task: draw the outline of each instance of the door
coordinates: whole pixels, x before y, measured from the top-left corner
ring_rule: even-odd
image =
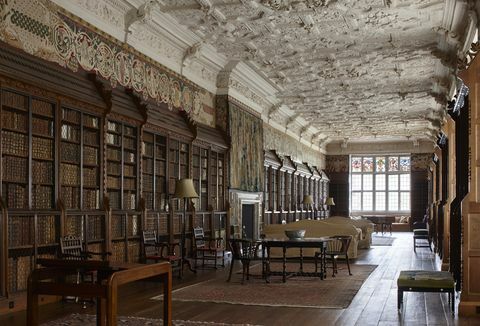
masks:
[[[254,211],[255,205],[253,204],[243,204],[242,207],[242,238],[246,238],[253,239],[254,233],[254,228],[253,230],[254,224]]]

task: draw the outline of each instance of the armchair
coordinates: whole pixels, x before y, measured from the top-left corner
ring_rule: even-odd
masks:
[[[171,264],[172,268],[172,272],[178,271],[180,273],[178,275],[180,279],[182,277],[181,262],[181,256],[177,255],[175,251],[178,248],[179,251],[179,243],[175,243],[159,242],[155,230],[143,230],[143,238],[144,258],[146,263],[149,260],[153,260],[154,262],[163,261],[167,261]]]
[[[194,237],[193,242],[193,256],[194,260],[195,268],[197,267],[197,262],[200,258],[202,261],[202,266],[204,267],[206,261],[212,261],[215,269],[217,268],[217,260],[221,258],[222,260],[222,267],[226,266],[225,265],[225,248],[223,244],[223,238],[211,238],[205,237],[203,227],[195,227],[193,230]]]

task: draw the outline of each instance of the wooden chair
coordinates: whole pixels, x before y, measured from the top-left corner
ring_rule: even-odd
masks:
[[[232,252],[232,260],[230,266],[229,276],[228,277],[227,282],[230,282],[234,265],[236,261],[240,261],[242,265],[242,285],[245,279],[249,280],[249,272],[250,262],[256,260],[262,259],[258,255],[258,250],[260,242],[247,239],[229,239],[229,245]]]
[[[350,268],[348,253],[349,246],[352,241],[352,235],[345,236],[341,235],[333,236],[332,237],[335,240],[328,243],[326,253],[326,258],[332,260],[332,278],[338,273],[337,261],[339,256],[344,257],[346,261],[348,269],[349,275],[352,275]]]
[[[95,256],[100,256],[103,261],[108,256],[112,254],[108,252],[100,253],[90,251],[86,251],[83,249],[82,238],[72,235],[68,235],[60,239],[60,249],[59,258],[67,260],[87,260]],[[77,271],[76,282],[77,284],[86,282],[93,283],[95,282],[95,272],[91,271]],[[86,308],[86,302],[84,299],[82,302],[84,308]],[[75,302],[79,301],[79,297],[75,297]]]
[[[194,239],[193,240],[194,245],[193,249],[194,267],[197,268],[197,262],[200,258],[202,261],[202,267],[206,267],[206,262],[213,262],[213,266],[216,270],[217,266],[217,260],[221,258],[222,260],[222,267],[226,266],[225,265],[225,248],[223,245],[223,238],[209,238],[205,237],[203,227],[197,227],[193,229]]]
[[[172,272],[178,271],[179,278],[183,277],[182,276],[181,263],[181,257],[175,251],[179,245],[178,243],[174,243],[170,244],[166,242],[159,242],[155,230],[143,230],[143,237],[144,259],[146,263],[149,260],[153,260],[154,262],[163,261],[167,261],[171,264],[172,268]]]

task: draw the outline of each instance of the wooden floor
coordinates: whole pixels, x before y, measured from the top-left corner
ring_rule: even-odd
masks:
[[[194,320],[229,323],[246,323],[258,325],[407,325],[480,325],[480,318],[452,318],[446,294],[428,293],[405,293],[404,298],[404,307],[402,314],[398,314],[396,306],[397,300],[396,279],[400,270],[415,269],[436,270],[440,262],[427,248],[419,248],[416,255],[412,248],[412,233],[394,233],[395,240],[393,246],[377,246],[367,250],[361,250],[355,264],[378,264],[377,268],[365,282],[347,309],[290,308],[190,302],[173,302],[173,319]],[[119,314],[147,317],[161,318],[161,308],[159,302],[148,300],[160,290],[150,283],[139,283],[121,289]],[[42,306],[40,310],[40,318],[44,321],[56,318],[74,312],[94,313],[94,308],[81,309],[80,305],[69,303],[56,303]],[[225,277],[228,267],[224,270],[212,271],[202,271],[195,275],[187,271],[185,279],[181,283],[175,284],[174,288],[183,287],[213,277]],[[0,325],[4,326],[25,325],[25,312],[0,316]]]

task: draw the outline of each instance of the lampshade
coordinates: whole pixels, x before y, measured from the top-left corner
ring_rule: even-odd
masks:
[[[174,198],[195,198],[199,197],[194,188],[193,181],[192,179],[185,178],[176,181],[175,189]]]
[[[303,204],[309,205],[313,204],[313,199],[311,195],[305,195],[303,199]]]
[[[328,197],[325,203],[325,205],[332,206],[334,206],[335,205],[333,197]]]

